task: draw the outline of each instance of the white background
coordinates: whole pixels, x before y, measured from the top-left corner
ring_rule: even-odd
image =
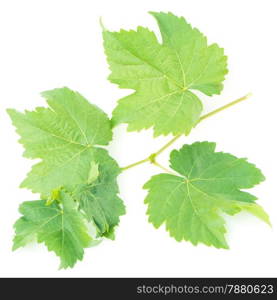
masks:
[[[186,277],[217,276],[277,276],[277,236],[277,208],[276,189],[277,185],[276,130],[277,35],[276,0],[229,0],[182,0],[139,0],[95,1],[45,0],[26,1],[0,0],[0,83],[1,87],[0,116],[1,153],[0,158],[0,202],[0,276],[88,276],[92,277],[125,276],[175,276]],[[150,165],[146,164],[125,172],[119,179],[121,194],[127,208],[127,214],[122,217],[115,241],[105,241],[98,246],[87,250],[83,261],[76,264],[75,269],[58,271],[59,260],[53,253],[49,253],[43,245],[34,245],[12,252],[13,223],[19,217],[18,206],[22,201],[36,199],[37,195],[17,187],[34,162],[22,158],[23,148],[17,142],[18,138],[4,109],[10,107],[22,110],[45,104],[39,93],[44,90],[65,86],[76,90],[110,114],[118,99],[131,91],[120,89],[106,80],[109,73],[103,52],[99,19],[101,15],[106,28],[113,30],[134,28],[139,25],[158,31],[154,20],[148,13],[150,11],[169,11],[182,16],[208,36],[209,42],[216,42],[224,48],[229,58],[229,73],[225,82],[225,88],[220,96],[202,97],[208,112],[249,92],[254,93],[250,99],[201,123],[188,137],[184,137],[171,148],[179,148],[182,144],[205,140],[217,142],[217,150],[229,152],[239,157],[246,157],[263,170],[267,180],[251,191],[260,198],[259,202],[269,214],[273,225],[273,229],[247,213],[227,218],[227,237],[231,250],[219,250],[201,245],[195,247],[187,242],[179,243],[169,237],[163,228],[156,230],[148,223],[143,202],[146,192],[141,187],[150,176],[161,171]],[[125,125],[115,129],[114,140],[109,147],[112,154],[122,166],[146,157],[169,140],[170,136],[153,139],[151,130],[138,133],[127,133]],[[169,151],[158,159],[166,165]]]

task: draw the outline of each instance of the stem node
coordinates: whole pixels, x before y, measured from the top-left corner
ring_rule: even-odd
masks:
[[[156,155],[156,153],[152,153],[148,158],[150,163],[155,164],[156,160],[157,153]]]

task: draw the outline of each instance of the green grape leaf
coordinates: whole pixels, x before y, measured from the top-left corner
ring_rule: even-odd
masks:
[[[71,196],[64,191],[60,191],[59,204],[56,200],[52,204],[46,205],[46,200],[29,201],[22,203],[19,210],[23,216],[15,223],[15,228],[16,234],[14,241],[13,250],[26,245],[30,240],[35,239],[40,243],[44,243],[47,247],[49,251],[54,251],[57,256],[59,256],[61,261],[60,268],[64,268],[73,267],[78,260],[83,260],[84,248],[89,247],[93,240],[92,239],[88,232],[86,221],[80,212],[76,209],[76,204]]]
[[[267,215],[260,206],[255,203],[256,197],[243,190],[250,188],[264,180],[264,177],[259,169],[258,169],[244,158],[238,158],[230,154],[221,152],[215,152],[215,143],[205,142],[197,142],[191,145],[184,145],[179,151],[173,150],[170,157],[171,168],[180,175],[162,174],[153,176],[143,187],[149,191],[145,201],[148,206],[147,214],[149,215],[149,220],[157,229],[165,222],[167,231],[178,241],[185,240],[189,241],[195,245],[201,242],[207,245],[211,245],[217,248],[229,248],[224,235],[226,231],[225,226],[225,222],[222,213],[233,215],[243,210],[253,214],[269,224],[269,219]]]
[[[119,224],[119,217],[125,213],[125,208],[121,199],[117,196],[118,192],[117,177],[120,171],[114,160],[106,156],[106,152],[98,153],[102,155],[96,159],[99,161],[104,161],[106,162],[99,165],[98,174],[97,178],[92,183],[79,185],[77,187],[72,194],[75,200],[79,202],[80,208],[88,220],[94,223],[96,227],[98,236],[104,236],[108,238],[114,239],[114,228]]]
[[[154,127],[154,136],[171,134],[175,135],[184,133],[188,134],[198,121],[202,110],[202,103],[193,90],[197,90],[209,96],[220,93],[223,87],[222,83],[227,72],[227,59],[220,47],[216,44],[208,45],[206,37],[195,28],[188,24],[184,18],[180,18],[170,13],[151,13],[157,20],[162,37],[162,45],[158,40],[154,33],[146,28],[138,27],[137,30],[114,32],[103,30],[104,46],[111,72],[110,81],[117,84],[122,88],[133,89],[134,93],[119,100],[118,104],[113,113],[113,124],[127,123],[129,131],[137,131]]]
[[[18,133],[21,137],[20,142],[24,145],[25,149],[24,156],[33,159],[40,159],[41,161],[34,166],[26,178],[20,186],[30,189],[34,192],[42,193],[43,197],[48,197],[51,192],[60,187],[64,187],[68,190],[72,189],[75,185],[85,183],[93,179],[91,172],[92,164],[100,164],[101,162],[96,160],[99,151],[103,151],[97,145],[107,145],[112,137],[111,124],[106,114],[97,107],[89,103],[82,95],[67,88],[61,88],[41,93],[47,100],[49,108],[40,107],[33,111],[27,111],[21,113],[9,108],[8,112]]]

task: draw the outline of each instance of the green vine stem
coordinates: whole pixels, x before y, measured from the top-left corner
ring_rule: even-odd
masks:
[[[161,154],[163,152],[182,136],[184,135],[182,134],[178,134],[180,135],[177,135],[173,138],[167,143],[154,153],[153,153],[146,158],[121,168],[122,172],[123,171],[127,170],[136,166],[147,162],[151,163],[167,172],[168,173],[172,173],[172,172],[168,170],[157,162],[156,160],[157,156]],[[245,100],[249,98],[249,97],[253,94],[249,93],[244,96],[237,99],[211,112],[206,114],[201,117],[200,118],[197,124],[210,117],[228,108]]]

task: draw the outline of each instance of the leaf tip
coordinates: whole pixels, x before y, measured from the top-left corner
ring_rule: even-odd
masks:
[[[6,111],[9,115],[15,111],[15,110],[11,108],[7,108]]]
[[[14,119],[18,113],[18,111],[15,111],[17,110],[11,108],[7,108],[6,111],[6,112],[12,121],[13,123]]]
[[[152,11],[148,11],[149,14],[155,17],[157,13],[157,12]]]
[[[12,250],[13,252],[17,250],[20,246],[18,245],[16,245],[15,241],[12,246]]]

